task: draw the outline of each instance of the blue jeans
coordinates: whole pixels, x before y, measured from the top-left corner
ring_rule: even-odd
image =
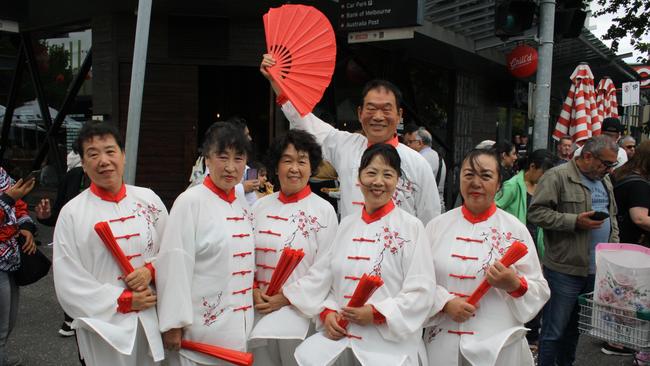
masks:
[[[15,324],[18,307],[18,287],[15,283],[12,274],[4,271],[0,271],[0,366],[5,366],[8,355],[6,348],[7,340]]]
[[[543,311],[541,332],[539,345],[538,366],[570,366],[574,363],[579,334],[578,329],[578,323],[579,307],[577,301],[579,295],[593,291],[594,285],[594,274],[586,277],[569,275],[544,268],[543,272],[551,291],[551,297],[544,307]]]

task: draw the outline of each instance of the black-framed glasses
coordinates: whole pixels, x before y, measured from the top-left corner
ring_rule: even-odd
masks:
[[[607,169],[611,169],[615,167],[617,165],[618,161],[611,162],[611,161],[604,160],[599,157],[595,155],[594,154],[594,158],[598,159]]]

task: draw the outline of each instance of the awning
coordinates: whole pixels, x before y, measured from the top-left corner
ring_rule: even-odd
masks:
[[[453,45],[459,45],[466,50],[495,61],[493,50],[499,52],[502,57],[497,62],[505,64],[505,56],[517,43],[514,37],[507,43],[494,36],[494,22],[495,0],[424,0],[424,18],[432,25],[425,25],[425,34]],[[637,79],[639,75],[587,29],[583,28],[581,36],[573,39],[556,40],[553,59],[553,76],[565,79],[581,61],[589,63],[596,80],[609,75],[618,86],[623,82]],[[534,27],[525,33],[529,36],[535,35],[538,30]],[[426,31],[427,28],[437,29],[442,28],[447,32],[435,31]],[[537,46],[532,40],[525,40],[524,43]],[[568,88],[568,84],[558,85],[561,90]]]

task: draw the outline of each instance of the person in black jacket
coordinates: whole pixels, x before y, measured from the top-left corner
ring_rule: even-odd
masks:
[[[639,244],[647,246],[650,244],[650,218],[649,214],[650,206],[650,141],[644,141],[639,147],[631,159],[625,164],[614,172],[614,192],[617,204],[618,210],[617,218],[620,232],[620,241],[624,243],[630,243]]]
[[[42,198],[35,208],[37,218],[40,223],[47,226],[55,226],[61,208],[69,201],[76,196],[90,185],[90,181],[84,172],[82,167],[78,166],[70,169],[64,176],[63,180],[59,186],[57,192],[57,196],[53,207],[48,198]],[[75,334],[71,326],[72,318],[64,313],[64,320],[58,332],[61,336],[66,337],[72,336]]]

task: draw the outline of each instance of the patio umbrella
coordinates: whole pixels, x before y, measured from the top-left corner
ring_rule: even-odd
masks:
[[[570,78],[572,82],[569,92],[565,100],[562,111],[555,127],[553,134],[553,138],[557,140],[566,135],[570,136],[575,143],[583,142],[593,136],[600,134],[600,126],[601,122],[596,103],[594,84],[594,78],[589,66],[585,63],[581,63],[574,71]]]
[[[617,100],[616,93],[616,88],[613,81],[608,77],[601,79],[596,90],[596,101],[599,118],[601,122],[608,117],[613,117],[618,118]]]

